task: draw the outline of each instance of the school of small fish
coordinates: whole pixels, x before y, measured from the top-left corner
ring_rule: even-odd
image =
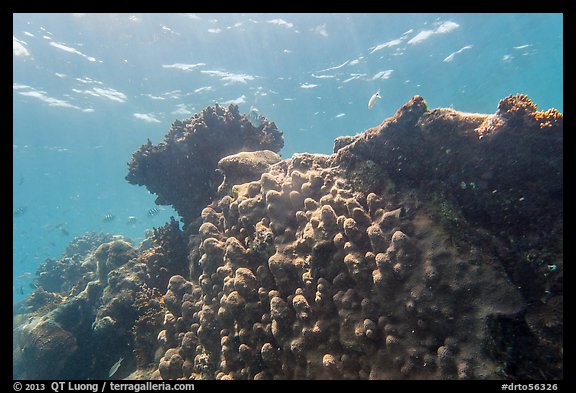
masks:
[[[160,210],[158,207],[154,207],[150,209],[149,209],[147,214],[148,214],[149,217],[157,216],[155,215],[159,214]]]

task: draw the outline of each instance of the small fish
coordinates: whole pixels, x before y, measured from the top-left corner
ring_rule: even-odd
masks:
[[[24,293],[23,287],[21,284],[18,289],[18,293],[21,295],[25,294]]]
[[[123,357],[119,357],[121,358],[110,368],[108,376],[109,378],[111,377],[117,372],[121,365],[123,360]]]
[[[262,121],[260,118],[259,110],[253,105],[251,105],[250,112],[249,110],[248,117],[249,121],[251,122],[253,126],[258,127],[261,125]]]
[[[160,209],[156,207],[152,207],[154,208],[149,209],[147,214],[148,214],[149,218],[150,217],[156,216],[160,211]]]
[[[21,280],[28,279],[33,275],[29,272],[24,272],[24,273],[16,277],[17,280]]]
[[[27,207],[26,206],[22,206],[15,209],[14,208],[13,215],[15,217],[21,216],[27,211]]]
[[[134,224],[138,221],[137,218],[138,217],[133,216],[129,216],[126,223],[129,224]]]
[[[377,92],[372,95],[368,103],[368,107],[371,111],[372,110],[376,101],[376,99],[380,99],[381,97],[379,91],[379,89]]]
[[[65,228],[61,227],[60,229],[60,233],[64,236],[68,236],[69,234],[69,233]]]
[[[115,216],[109,213],[108,213],[103,217],[102,221],[105,222],[112,222],[110,221],[114,220]]]

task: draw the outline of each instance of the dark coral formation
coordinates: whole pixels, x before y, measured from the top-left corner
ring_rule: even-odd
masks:
[[[467,221],[474,225],[480,225],[492,231],[504,228],[509,236],[519,237],[528,230],[541,232],[537,236],[546,236],[551,226],[562,221],[562,188],[563,168],[562,164],[563,128],[562,116],[554,110],[538,112],[535,105],[524,95],[509,96],[500,102],[498,111],[493,115],[467,114],[444,108],[429,111],[422,97],[415,97],[398,111],[392,119],[360,135],[337,151],[337,163],[343,165],[371,160],[401,189],[417,189],[439,194],[451,204],[460,207]]]
[[[239,114],[237,105],[231,105],[227,108],[216,106],[204,108],[203,112],[183,121],[175,121],[162,142],[155,146],[149,141],[135,152],[129,165],[129,172],[126,178],[132,184],[145,185],[150,192],[158,195],[156,203],[162,205],[171,204],[183,218],[185,223],[190,222],[210,200],[222,178],[215,170],[219,160],[223,157],[243,151],[270,150],[277,153],[284,145],[282,134],[273,123],[262,117],[260,125],[256,128],[246,116]]]
[[[235,108],[209,108],[192,119],[174,124],[165,142],[156,147],[148,144],[134,154],[131,173],[184,215],[184,232],[173,219],[137,249],[120,239],[96,247],[80,262],[86,272],[76,286],[69,286],[71,297],[39,288],[34,294],[39,304],[44,298],[44,320],[33,314],[15,333],[15,354],[21,359],[14,373],[31,378],[69,378],[66,367],[77,377],[102,378],[120,355],[127,359],[115,378],[222,379],[562,379],[563,347],[562,115],[553,109],[541,113],[525,95],[505,97],[494,115],[468,114],[446,109],[429,110],[422,97],[414,97],[391,118],[357,136],[337,138],[333,155],[298,154],[282,162],[274,152],[282,145],[272,131],[266,147],[244,134],[234,149],[214,151],[206,131],[225,139],[227,125],[248,122]],[[53,371],[29,365],[47,361],[64,347],[69,349]],[[214,155],[202,175],[186,156]],[[226,176],[217,193],[215,184],[205,187],[216,167]],[[196,152],[189,143],[204,147]]]

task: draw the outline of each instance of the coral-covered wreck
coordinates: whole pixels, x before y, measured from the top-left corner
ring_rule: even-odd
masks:
[[[108,239],[65,256],[75,263],[47,262],[37,278],[38,290],[16,310],[14,340],[15,378],[249,379],[561,379],[563,375],[563,151],[563,117],[555,110],[540,112],[524,94],[504,98],[494,115],[460,113],[450,109],[429,110],[422,97],[416,96],[383,123],[356,136],[337,138],[333,155],[301,153],[283,161],[277,154],[283,145],[282,133],[264,117],[257,127],[235,108],[209,107],[191,119],[175,122],[161,145],[146,144],[133,154],[127,179],[158,194],[157,203],[173,205],[182,216],[183,228],[174,220],[156,231],[138,248],[122,239]],[[110,367],[122,357],[125,361],[111,373]],[[74,284],[57,282],[74,276]]]

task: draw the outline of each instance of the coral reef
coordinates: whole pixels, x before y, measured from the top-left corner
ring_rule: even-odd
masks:
[[[168,312],[160,339],[167,350],[158,368],[162,378],[258,379],[263,378],[461,378],[499,378],[512,372],[524,379],[536,368],[547,378],[559,378],[562,372],[562,315],[556,299],[549,307],[547,298],[562,298],[562,198],[562,116],[554,110],[539,113],[526,96],[520,95],[503,99],[495,115],[466,114],[447,109],[429,110],[422,97],[415,97],[386,122],[356,137],[338,138],[333,156],[301,154],[273,166],[257,180],[233,187],[233,192],[203,210],[197,242],[198,252],[191,252],[191,262],[200,267],[187,281],[178,275],[166,294]],[[517,262],[519,254],[548,248],[556,273],[543,275],[541,269],[528,267]],[[513,326],[521,326],[534,345],[522,348],[526,341],[501,335]],[[553,363],[538,362],[534,355],[544,349]]]
[[[189,281],[179,275],[171,278],[165,298],[167,311],[160,339],[167,349],[158,369],[162,378],[271,379],[298,379],[321,378],[362,379],[494,378],[498,363],[484,355],[484,344],[490,338],[486,318],[495,315],[515,315],[523,310],[524,303],[518,290],[511,284],[502,268],[487,256],[460,252],[450,244],[448,232],[429,218],[425,209],[417,209],[407,216],[393,196],[356,192],[344,176],[346,172],[333,165],[333,157],[302,154],[275,166],[259,180],[248,183],[236,197],[226,196],[206,209],[199,235],[201,239],[200,274]],[[262,247],[262,238],[270,239],[267,247]]]
[[[77,341],[73,334],[62,328],[49,314],[44,317],[31,318],[18,332],[20,344],[22,348],[21,355],[19,360],[24,364],[34,364],[33,368],[28,365],[26,377],[30,379],[38,379],[61,378],[66,377],[66,367],[78,350]]]
[[[64,255],[71,258],[76,261],[81,261],[87,255],[95,250],[101,244],[110,242],[114,240],[114,236],[109,234],[92,232],[89,232],[84,235],[74,238],[66,247]]]
[[[14,377],[32,379],[106,379],[111,366],[121,357],[125,359],[114,378],[127,377],[127,371],[139,367],[141,377],[148,375],[147,368],[157,366],[156,352],[158,346],[156,339],[161,328],[165,312],[162,293],[156,287],[166,287],[168,278],[188,271],[186,244],[177,222],[172,220],[163,227],[153,231],[151,241],[153,247],[138,250],[122,238],[107,236],[98,238],[102,240],[112,240],[98,245],[94,242],[89,242],[90,233],[80,241],[74,240],[70,249],[83,249],[86,255],[80,260],[80,253],[74,252],[76,260],[67,253],[59,260],[51,262],[50,266],[61,268],[61,272],[67,273],[66,263],[82,267],[82,277],[67,276],[72,282],[68,284],[71,289],[43,287],[44,280],[37,280],[38,287],[30,297],[15,309],[15,326],[13,338],[14,368]],[[74,244],[83,244],[91,247],[74,248]],[[46,270],[43,264],[42,273]]]
[[[135,151],[129,164],[129,172],[126,178],[131,184],[145,185],[150,192],[158,195],[156,203],[162,205],[171,204],[184,220],[188,224],[202,209],[209,202],[221,180],[221,176],[215,171],[219,160],[226,156],[243,151],[268,150],[278,152],[283,146],[283,136],[274,123],[262,117],[259,127],[254,127],[247,117],[239,113],[236,104],[225,108],[216,105],[204,109],[201,113],[182,121],[177,120],[172,125],[163,142],[155,146],[150,141]]]
[[[19,308],[19,312],[26,312],[27,320],[13,331],[15,367],[14,368],[15,378],[40,379],[58,378],[63,379],[105,378],[107,370],[118,358],[129,351],[129,334],[137,314],[132,304],[139,284],[143,282],[136,267],[130,265],[130,260],[136,256],[136,250],[127,242],[120,238],[100,245],[86,254],[83,261],[74,262],[83,268],[83,274],[69,291],[51,292],[52,287],[42,287],[44,280],[37,280],[39,287]],[[53,265],[63,268],[74,259],[68,256],[64,256]]]
[[[146,284],[151,288],[166,288],[171,277],[176,274],[182,274],[187,275],[189,271],[189,267],[187,249],[187,242],[182,232],[179,228],[179,224],[171,217],[170,222],[161,228],[152,230],[151,237],[154,241],[150,247],[141,250],[137,259],[146,265]]]
[[[97,273],[100,283],[105,285],[108,280],[108,276],[109,272],[123,265],[137,255],[131,244],[123,240],[118,239],[108,243],[104,243],[97,248],[94,253],[94,256],[97,262]]]
[[[67,292],[71,290],[73,285],[76,285],[82,278],[83,273],[85,273],[85,270],[81,263],[69,257],[65,257],[55,260],[48,258],[41,264],[36,273],[37,276],[34,281],[35,286],[38,286],[50,292]]]
[[[256,130],[236,108],[209,107],[194,118],[175,123],[160,146],[149,143],[133,154],[128,179],[158,194],[159,203],[171,203],[183,217],[183,231],[174,219],[156,231],[137,249],[122,239],[109,239],[79,259],[66,255],[85,270],[75,285],[37,289],[23,323],[14,333],[15,375],[33,378],[102,378],[119,357],[126,358],[114,378],[199,379],[557,379],[563,378],[563,167],[563,116],[553,109],[541,113],[524,94],[504,98],[494,115],[461,113],[450,109],[429,109],[422,97],[416,96],[383,123],[356,136],[336,138],[333,155],[301,153],[280,161],[281,134],[266,120]],[[34,364],[50,361],[58,351],[66,351],[53,370]],[[51,270],[61,271],[64,260]]]
[[[82,236],[74,238],[67,246],[63,257],[57,260],[54,260],[49,258],[44,261],[37,270],[33,285],[37,288],[41,287],[44,291],[67,293],[71,291],[75,294],[82,290],[89,280],[89,274],[90,268],[84,263],[84,259],[101,244],[114,240],[113,236],[100,233],[88,233]]]

